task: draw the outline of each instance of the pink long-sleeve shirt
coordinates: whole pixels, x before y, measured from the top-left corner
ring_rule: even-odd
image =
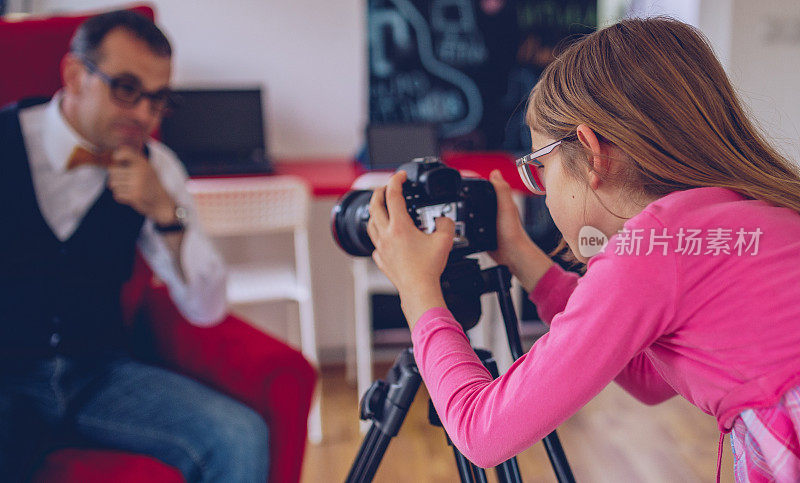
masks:
[[[463,331],[446,308],[432,308],[419,319],[412,332],[415,358],[435,406],[452,441],[471,461],[486,468],[498,464],[542,439],[614,380],[639,400],[654,405],[678,393],[705,412],[716,417],[721,431],[728,432],[741,410],[773,405],[787,389],[800,383],[800,213],[747,198],[725,188],[701,188],[667,194],[626,222],[623,231],[611,237],[605,251],[590,258],[585,276],[567,273],[555,264],[541,279],[530,296],[550,330],[499,379],[493,380],[473,352]]]

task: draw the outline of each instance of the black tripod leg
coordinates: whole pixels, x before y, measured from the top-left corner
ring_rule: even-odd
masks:
[[[505,483],[522,483],[521,475],[516,458],[512,458],[498,465],[495,469],[498,481]]]
[[[513,457],[498,465],[495,469],[498,479],[502,483],[521,483],[522,479],[518,464],[516,457]],[[499,370],[491,352],[484,349],[474,349],[482,363],[489,371],[492,377],[496,379],[499,375]]]
[[[361,419],[373,421],[364,439],[346,480],[349,483],[371,482],[390,442],[398,432],[421,383],[421,378],[415,363],[411,349],[406,349],[397,358],[394,364],[387,374],[386,380],[375,381],[368,391],[364,395],[361,402]]]
[[[451,447],[453,452],[461,483],[470,483],[476,481],[474,474],[474,468],[476,468],[458,449],[453,443],[446,431],[444,432],[447,445]],[[428,411],[428,415],[429,423],[433,426],[444,428],[431,400],[429,400]]]
[[[453,450],[454,456],[460,479],[461,483],[469,483],[475,481],[473,476],[472,469],[472,465],[470,461],[450,442],[448,437],[448,444],[450,444]]]
[[[519,334],[518,321],[510,292],[510,274],[506,266],[498,266],[486,271],[490,273],[485,276],[486,283],[497,293],[498,299],[505,325],[511,354],[514,360],[519,359],[523,353]],[[560,483],[571,483],[575,480],[556,432],[553,431],[542,440],[554,471]]]
[[[346,479],[347,482],[364,482],[372,480],[382,457],[389,443],[391,438],[380,431],[373,423],[366,435],[355,461]]]
[[[474,482],[481,483],[487,483],[487,479],[485,470],[472,463],[460,452],[449,437],[445,431],[447,444],[452,448],[461,483],[470,483]],[[437,414],[431,403],[429,403],[429,418],[432,425],[438,426],[442,426]]]
[[[352,480],[348,479],[348,481],[352,481],[365,482],[372,481],[379,465],[391,440],[391,437],[381,432],[379,437],[375,444],[374,448],[369,455],[365,463],[363,473],[360,478]]]
[[[559,482],[574,483],[575,480],[568,463],[563,448],[555,431],[554,431],[542,440],[545,447],[552,466]]]
[[[481,483],[488,483],[486,473],[484,469],[473,464],[472,465],[473,475],[476,482]]]
[[[455,446],[447,435],[447,444],[452,447],[459,473],[462,482],[488,482],[485,470],[469,461]],[[513,457],[496,467],[497,474],[500,482],[522,483],[521,476],[517,462],[516,457]],[[475,349],[476,353],[483,363],[495,379],[498,373],[496,364],[490,352],[483,349]],[[443,426],[431,401],[429,401],[429,420],[432,425],[441,427]]]

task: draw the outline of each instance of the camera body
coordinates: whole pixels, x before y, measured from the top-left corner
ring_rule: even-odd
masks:
[[[445,165],[436,157],[417,158],[397,168],[408,173],[403,186],[403,193],[408,213],[418,228],[427,234],[434,231],[436,217],[447,216],[453,220],[456,228],[453,247],[450,254],[452,260],[474,253],[497,249],[496,219],[497,215],[497,199],[492,184],[484,179],[462,178],[458,171]],[[356,256],[370,256],[374,247],[365,229],[369,218],[369,201],[372,195],[372,190],[355,190],[344,195],[333,209],[332,218],[332,233],[338,245],[349,254]]]

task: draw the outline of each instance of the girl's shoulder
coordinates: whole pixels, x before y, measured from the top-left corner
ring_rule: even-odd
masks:
[[[800,230],[800,214],[788,208],[775,206],[765,201],[753,199],[730,189],[719,187],[704,187],[670,193],[651,203],[640,214],[627,221],[625,226],[630,229],[649,224],[651,218],[656,219],[665,228],[676,233],[682,230],[700,230],[704,232],[711,230],[724,233],[728,230],[753,230],[768,227],[774,230]]]
[[[724,212],[737,210],[741,207],[741,203],[749,201],[747,197],[730,189],[718,187],[704,187],[672,192],[649,204],[642,212],[656,218],[666,225],[679,221],[693,220],[700,221],[705,221]],[[634,217],[630,221],[641,221]]]

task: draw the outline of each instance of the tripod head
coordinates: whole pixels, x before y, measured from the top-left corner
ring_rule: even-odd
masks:
[[[450,257],[440,280],[444,297],[447,307],[465,331],[474,327],[478,322],[481,316],[481,308],[480,295],[492,292],[497,293],[501,309],[515,358],[522,356],[521,347],[514,347],[514,341],[519,341],[516,315],[510,293],[511,279],[511,274],[506,266],[500,265],[482,270],[476,259],[463,257],[454,259]]]
[[[446,305],[454,316],[455,320],[461,324],[465,331],[474,327],[478,322],[481,316],[481,309],[480,296],[486,292],[483,279],[478,261],[472,258],[463,257],[449,260],[440,278],[440,282]]]

